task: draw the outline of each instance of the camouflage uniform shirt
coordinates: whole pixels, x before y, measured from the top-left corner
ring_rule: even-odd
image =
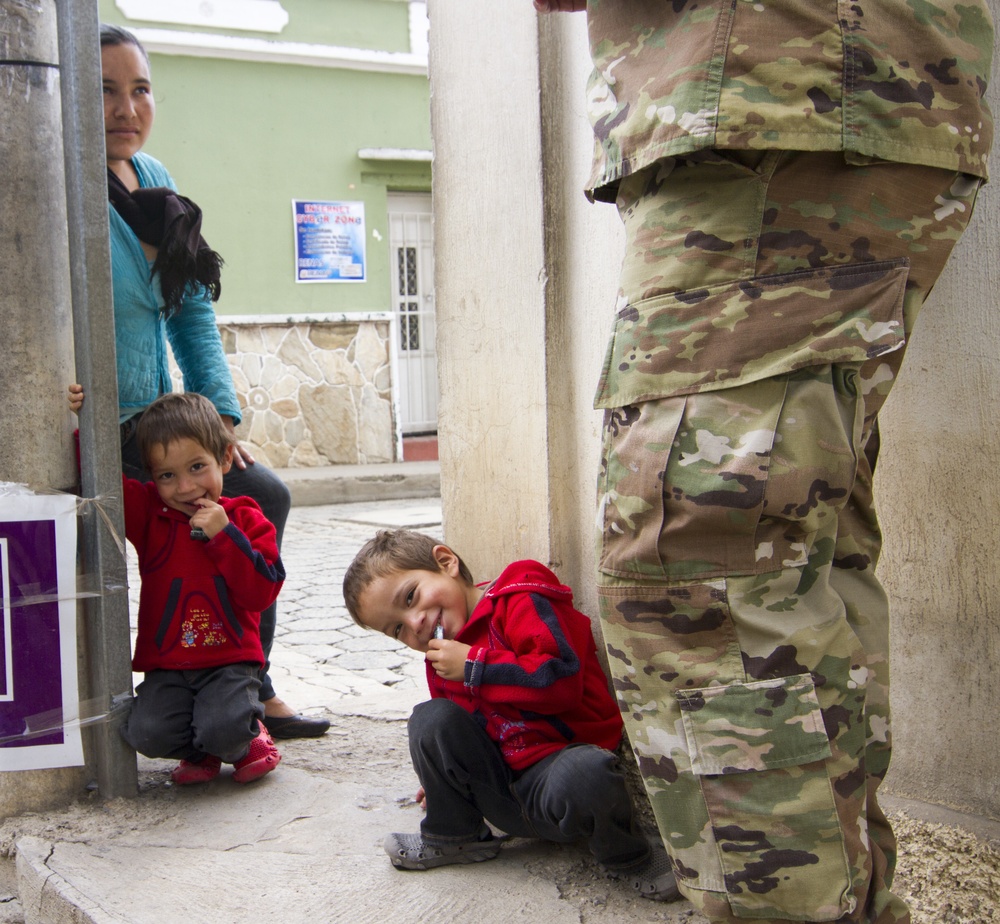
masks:
[[[844,150],[851,160],[877,159],[951,169],[985,178],[993,124],[983,99],[991,64],[993,28],[985,0],[857,0],[834,2],[788,0],[591,0],[588,15],[594,70],[588,85],[588,109],[595,132],[595,160],[587,191],[593,198],[613,201],[618,180],[662,159],[708,148],[819,151]]]

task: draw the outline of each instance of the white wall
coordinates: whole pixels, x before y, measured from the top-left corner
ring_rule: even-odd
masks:
[[[1000,654],[1000,443],[996,420],[1000,399],[1000,191],[994,181],[981,191],[974,220],[921,313],[901,374],[881,416],[882,445],[875,486],[884,535],[884,550],[879,572],[889,593],[892,616],[891,654],[894,755],[887,780],[889,791],[995,819],[1000,818],[1000,733],[1000,687],[995,680]],[[995,69],[988,97],[994,114],[1000,114],[1000,81]],[[1000,0],[989,0],[995,21],[1000,19]]]

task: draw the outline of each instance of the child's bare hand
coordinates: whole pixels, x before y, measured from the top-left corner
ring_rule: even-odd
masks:
[[[78,413],[82,405],[84,398],[84,393],[82,385],[78,384],[71,384],[68,388],[68,399],[70,408],[73,413]]]
[[[194,528],[201,528],[209,540],[213,538],[229,524],[228,516],[224,508],[206,498],[200,498],[194,502],[200,509],[190,518],[190,526]]]
[[[430,639],[426,656],[436,673],[445,680],[462,681],[465,675],[465,663],[471,650],[471,646],[452,640],[446,640]]]
[[[426,811],[426,793],[422,785],[418,790],[413,800],[419,805]]]

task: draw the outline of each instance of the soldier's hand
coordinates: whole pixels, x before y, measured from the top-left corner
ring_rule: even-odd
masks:
[[[538,12],[548,13],[555,12],[576,12],[586,10],[586,0],[533,0],[533,5]]]

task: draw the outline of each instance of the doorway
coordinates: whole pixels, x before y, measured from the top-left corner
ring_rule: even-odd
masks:
[[[436,438],[438,393],[436,354],[436,334],[433,280],[433,240],[431,196],[424,193],[389,193],[388,199],[390,270],[393,294],[393,309],[397,320],[394,348],[397,360],[400,426],[404,439],[404,459],[406,442],[414,444],[417,438]]]

